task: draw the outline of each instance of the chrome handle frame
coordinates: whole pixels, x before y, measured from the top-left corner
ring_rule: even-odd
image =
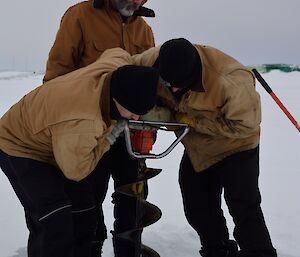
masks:
[[[164,157],[170,153],[189,131],[190,127],[186,124],[180,123],[167,122],[149,121],[142,121],[128,120],[125,125],[124,131],[127,150],[130,156],[139,159],[159,159]],[[133,151],[130,136],[130,127],[134,128],[135,125],[148,127],[159,126],[157,127],[168,126],[180,127],[184,128],[183,131],[179,137],[163,152],[159,154],[141,154]],[[168,130],[171,131],[173,130]]]

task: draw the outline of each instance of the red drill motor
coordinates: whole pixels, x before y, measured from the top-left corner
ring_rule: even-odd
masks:
[[[133,151],[137,152],[141,154],[149,154],[155,141],[156,134],[156,130],[154,129],[150,129],[152,130],[136,130],[132,131],[131,138],[132,147]]]

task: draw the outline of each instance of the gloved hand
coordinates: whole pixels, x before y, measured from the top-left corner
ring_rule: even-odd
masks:
[[[178,123],[184,123],[188,125],[193,128],[195,128],[197,124],[197,122],[196,118],[186,115],[188,114],[183,113],[179,113],[181,112],[175,114],[175,118]]]
[[[122,120],[118,120],[117,124],[116,125],[112,130],[110,134],[108,134],[106,138],[110,144],[111,145],[113,145],[116,141],[116,140],[124,130],[125,128],[126,123],[127,125],[127,121],[123,119]]]
[[[171,117],[171,111],[166,108],[158,106],[154,106],[149,112],[145,114],[140,117],[140,120],[147,121],[156,121],[167,122],[172,121]]]
[[[144,182],[142,181],[134,183],[131,185],[132,192],[135,194],[141,194],[143,192],[144,188]]]

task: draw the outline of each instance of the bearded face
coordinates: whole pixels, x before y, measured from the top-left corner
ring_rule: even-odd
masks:
[[[141,5],[143,1],[144,0],[113,0],[115,6],[122,16],[128,17],[133,15],[134,11],[136,11]]]

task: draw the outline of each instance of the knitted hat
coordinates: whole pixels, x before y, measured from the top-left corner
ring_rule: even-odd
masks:
[[[200,75],[201,71],[201,62],[200,57],[195,47],[187,40],[182,38],[168,40],[161,46],[158,59],[159,61],[159,73],[163,80],[169,82],[172,86],[180,88],[190,87],[194,83],[196,82]]]
[[[148,112],[155,105],[157,92],[157,85],[159,77],[157,69],[150,67],[139,66],[131,65],[126,65],[121,67],[120,67],[112,73],[111,84],[111,92],[112,96],[118,103],[131,112],[135,114],[142,115]]]

